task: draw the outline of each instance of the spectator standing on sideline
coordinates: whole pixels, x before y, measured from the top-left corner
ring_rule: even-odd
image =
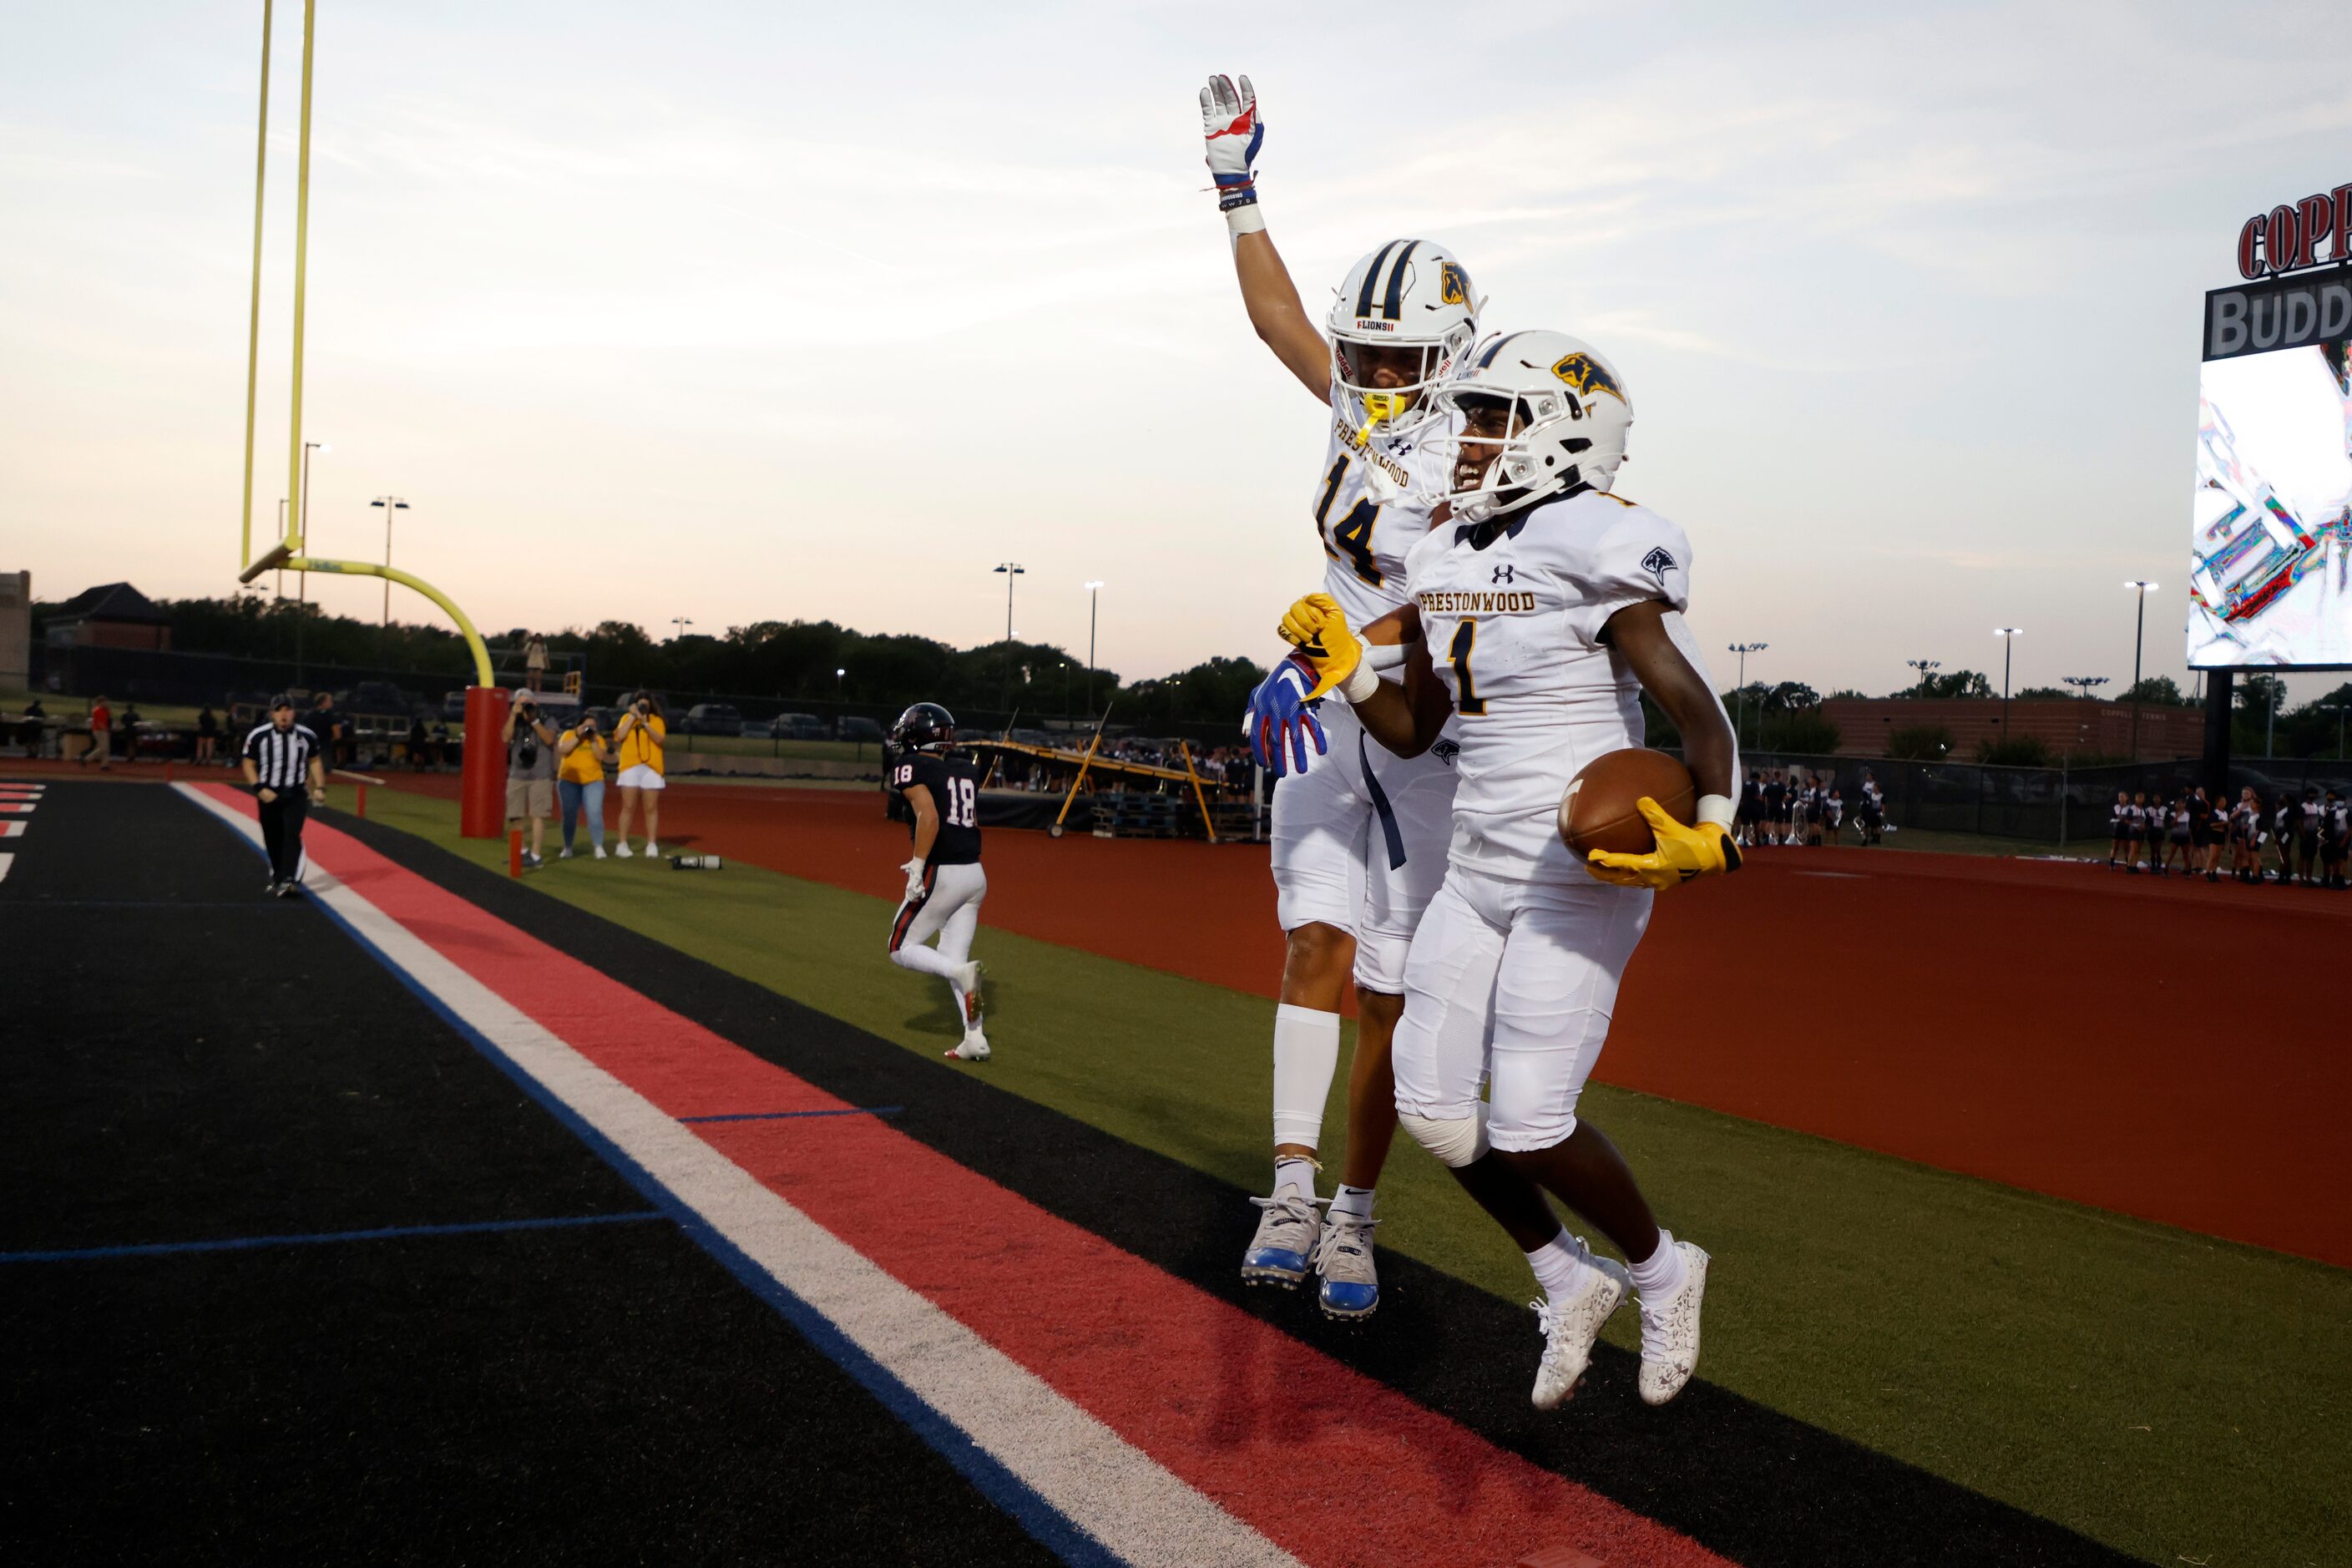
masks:
[[[406,735],[406,758],[411,771],[418,771],[425,766],[425,759],[430,742],[426,727],[422,715],[413,713]]]
[[[139,756],[139,725],[143,721],[133,700],[128,702],[117,727],[121,732],[123,742],[123,752],[126,761],[135,764]]]
[[[623,795],[615,855],[625,859],[633,856],[628,841],[633,816],[641,806],[644,814],[645,855],[658,858],[657,832],[660,792],[666,787],[664,749],[666,723],[658,699],[649,692],[638,691],[615,726],[614,742],[618,753],[618,783]]]
[[[1743,785],[1736,814],[1736,822],[1743,847],[1752,847],[1757,843],[1758,828],[1764,809],[1762,786],[1759,772],[1751,768]]]
[[[1881,844],[1884,826],[1884,792],[1870,770],[1864,769],[1862,774],[1862,794],[1861,842],[1865,846]]]
[[[519,821],[528,819],[531,842],[522,859],[525,869],[538,869],[542,863],[544,823],[554,812],[556,733],[541,715],[534,699],[528,693],[519,693],[502,726],[502,739],[507,750],[507,816],[510,829]]]
[[[267,892],[282,898],[298,889],[302,861],[301,836],[310,805],[323,805],[326,795],[325,773],[315,732],[296,722],[292,697],[281,694],[272,699],[269,721],[252,729],[242,748],[242,773],[259,802],[258,816],[272,871]]]
[[[207,702],[201,709],[196,720],[195,761],[200,765],[208,764],[215,761],[219,723],[216,716]]]
[[[26,702],[22,713],[23,722],[20,732],[20,739],[28,757],[37,757],[42,753],[45,728],[46,712],[43,704],[37,697]]]
[[[591,712],[562,735],[559,746],[561,759],[557,786],[562,806],[562,858],[572,857],[577,822],[584,813],[595,858],[605,858],[604,805],[606,786],[604,769],[614,759],[601,734],[595,716]]]
[[[112,734],[112,712],[104,697],[100,695],[93,699],[89,716],[91,744],[79,760],[83,766],[95,759],[103,772],[110,770]]]
[[[322,689],[314,695],[313,710],[306,723],[316,736],[325,766],[331,769],[341,765],[343,760],[341,746],[348,725],[335,710],[331,693]]]
[[[534,693],[541,691],[549,660],[548,648],[543,637],[534,632],[529,637],[525,650],[526,676],[528,689]]]
[[[2111,851],[2108,864],[2111,869],[2121,864],[2128,866],[2131,855],[2130,843],[2131,802],[2128,792],[2119,789],[2111,810]]]

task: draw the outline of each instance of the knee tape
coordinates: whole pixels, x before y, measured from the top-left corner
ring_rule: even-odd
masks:
[[[1409,1111],[1400,1112],[1400,1123],[1423,1147],[1446,1166],[1457,1169],[1469,1166],[1490,1150],[1486,1132],[1486,1109],[1482,1104],[1474,1117],[1455,1119],[1432,1119]]]

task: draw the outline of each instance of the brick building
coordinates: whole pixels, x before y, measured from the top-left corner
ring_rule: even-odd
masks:
[[[47,648],[119,647],[167,652],[170,647],[170,628],[167,616],[129,583],[116,583],[89,588],[50,612],[45,619],[43,643]]]
[[[2138,708],[2137,761],[2160,761],[2200,756],[2203,745],[2203,709],[2082,699],[2034,699],[2009,702],[2009,733],[2011,738],[2037,737],[2061,757],[2091,752],[2119,759],[2133,756],[2134,706]],[[1998,699],[1831,699],[1821,704],[1821,715],[1840,730],[1840,755],[1885,756],[1890,734],[1909,728],[1937,725],[1951,732],[1955,759],[1971,759],[1979,742],[2001,739],[2003,703]]]

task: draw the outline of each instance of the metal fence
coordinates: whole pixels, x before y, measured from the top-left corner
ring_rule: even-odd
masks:
[[[2030,768],[1948,762],[1932,763],[1774,752],[1742,752],[1742,767],[1771,773],[1795,769],[1836,782],[1850,818],[1856,808],[1865,771],[1874,779],[1885,795],[1887,820],[1898,828],[1997,836],[2063,846],[2105,842],[2114,798],[2118,791],[2162,793],[2168,799],[2192,789],[2203,779],[2198,759],[2082,768]],[[2352,794],[2352,764],[2336,758],[2255,759],[2232,763],[2229,793],[2233,801],[2240,787],[2252,786],[2266,803],[2275,803],[2281,792],[2334,788]]]

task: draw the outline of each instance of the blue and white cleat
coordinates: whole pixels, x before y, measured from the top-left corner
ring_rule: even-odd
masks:
[[[1379,1287],[1370,1237],[1378,1220],[1334,1210],[1329,1215],[1314,1258],[1320,1279],[1318,1300],[1325,1316],[1337,1320],[1360,1321],[1372,1315],[1379,1304]]]
[[[1322,1230],[1322,1221],[1316,1199],[1287,1187],[1271,1197],[1253,1197],[1252,1203],[1265,1210],[1243,1262],[1241,1273],[1244,1282],[1296,1289],[1309,1272]]]

